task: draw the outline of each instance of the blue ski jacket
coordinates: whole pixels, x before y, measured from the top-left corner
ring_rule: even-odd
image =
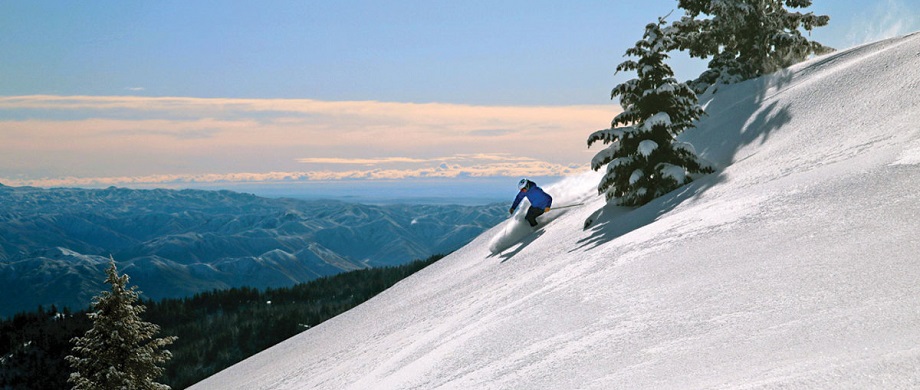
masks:
[[[519,191],[511,207],[512,212],[516,209],[525,196],[528,199],[532,207],[544,209],[552,206],[552,197],[545,192],[533,182],[528,182],[527,191]]]

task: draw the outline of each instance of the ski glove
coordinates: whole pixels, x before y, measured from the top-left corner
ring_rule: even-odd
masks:
[[[509,214],[513,214],[514,213],[514,209],[513,208],[509,210]]]
[[[550,211],[550,207],[546,207],[544,211],[544,213],[548,212]]]

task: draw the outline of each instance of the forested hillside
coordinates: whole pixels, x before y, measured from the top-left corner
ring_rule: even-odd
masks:
[[[147,310],[143,318],[162,327],[160,336],[178,336],[178,340],[169,348],[174,357],[167,363],[165,376],[161,382],[170,385],[174,389],[181,389],[304,330],[317,325],[367,300],[401,280],[441,258],[437,255],[400,266],[359,270],[319,279],[287,288],[258,289],[246,287],[200,293],[188,298],[145,302]],[[51,306],[32,312],[18,314],[0,323],[0,389],[62,389],[71,387],[66,381],[70,371],[64,359],[72,347],[70,340],[84,333],[92,326],[84,311],[75,312]]]

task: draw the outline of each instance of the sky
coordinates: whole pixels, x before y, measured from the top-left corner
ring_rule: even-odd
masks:
[[[610,98],[610,89],[635,75],[614,72],[626,49],[641,38],[644,25],[671,12],[671,21],[681,14],[673,0],[634,1],[385,1],[155,1],[0,1],[0,183],[7,185],[249,188],[256,192],[283,187],[289,192],[342,188],[341,182],[365,188],[384,182],[424,187],[430,183],[459,182],[479,183],[479,188],[513,187],[518,176],[554,178],[584,171],[596,151],[586,148],[587,135],[608,125],[620,108]],[[811,39],[839,49],[920,30],[920,0],[817,1],[807,10],[831,16],[830,25],[813,31]],[[692,79],[705,69],[705,61],[676,53],[670,63],[680,80]],[[443,194],[449,197],[458,190],[453,186]]]

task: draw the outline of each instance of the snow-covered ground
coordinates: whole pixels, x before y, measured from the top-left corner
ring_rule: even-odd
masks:
[[[638,210],[606,206],[594,189],[599,177],[593,172],[545,187],[558,205],[587,201],[587,206],[551,212],[546,227],[508,244],[509,234],[521,234],[507,225],[498,225],[455,253],[359,307],[226,370],[196,385],[197,389],[510,389],[837,388],[920,388],[920,95],[920,33],[824,56],[778,74],[726,88],[706,102],[709,116],[684,137],[720,169]],[[587,218],[596,219],[588,229],[582,229]]]

